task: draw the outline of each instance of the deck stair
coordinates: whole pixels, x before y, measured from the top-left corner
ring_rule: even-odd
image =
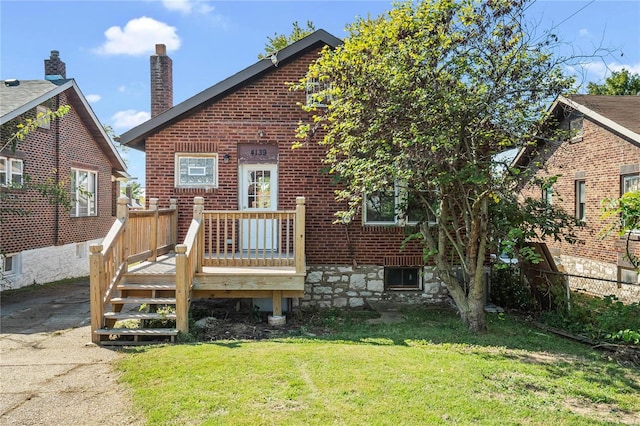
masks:
[[[100,337],[101,345],[127,345],[174,342],[178,331],[175,325],[176,316],[175,309],[176,302],[175,295],[175,283],[171,282],[174,277],[148,275],[140,276],[133,274],[127,274],[118,286],[114,297],[110,299],[111,310],[104,313],[104,327],[95,331]],[[167,328],[158,324],[168,323]]]

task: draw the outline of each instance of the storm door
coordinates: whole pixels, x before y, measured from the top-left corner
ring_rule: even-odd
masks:
[[[277,210],[277,164],[240,164],[240,208],[243,212],[252,213],[249,217],[242,220],[241,229],[242,249],[247,250],[262,250],[275,251],[279,248],[277,243],[278,227],[278,221],[264,212],[272,212]]]

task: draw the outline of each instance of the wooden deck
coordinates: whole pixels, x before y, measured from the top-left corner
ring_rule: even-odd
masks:
[[[283,297],[303,297],[305,273],[299,274],[294,266],[203,266],[201,272],[196,273],[193,279],[191,298],[256,298],[273,297],[273,291],[283,291]],[[157,262],[144,261],[130,266],[128,272],[125,276],[127,282],[144,283],[150,283],[175,282],[176,268],[176,258],[174,253],[157,257]]]
[[[151,211],[128,211],[126,196],[118,200],[117,218],[102,244],[90,246],[91,307],[92,340],[96,343],[114,342],[129,336],[135,341],[157,340],[158,335],[172,340],[178,332],[188,333],[190,304],[192,300],[206,298],[271,298],[273,302],[273,319],[277,322],[282,319],[282,299],[303,297],[306,272],[305,252],[305,201],[303,197],[296,198],[296,211],[252,212],[205,211],[203,197],[194,197],[193,218],[182,245],[177,243],[177,202],[171,199],[171,208],[162,210],[157,208],[157,200],[151,199]],[[165,328],[160,333],[148,323],[175,321],[175,328]],[[117,324],[127,320],[141,322],[138,329],[123,329]]]

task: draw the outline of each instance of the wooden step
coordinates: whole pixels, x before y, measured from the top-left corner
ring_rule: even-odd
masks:
[[[168,313],[164,314],[158,313],[146,313],[142,312],[138,313],[110,312],[106,312],[103,316],[107,319],[125,320],[130,319],[138,320],[157,319],[161,320],[166,319],[176,319],[176,313]]]
[[[175,284],[165,283],[141,283],[128,282],[124,283],[118,284],[117,288],[120,290],[175,290]]]
[[[114,298],[110,300],[110,304],[135,304],[139,305],[143,304],[152,305],[176,305],[176,298],[154,298],[132,297],[128,297],[126,298]]]
[[[96,334],[101,335],[116,335],[139,336],[174,336],[178,334],[178,330],[174,328],[147,328],[141,329],[119,328],[103,328],[95,331]]]

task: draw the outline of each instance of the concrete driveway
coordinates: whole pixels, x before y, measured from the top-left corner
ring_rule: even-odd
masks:
[[[123,355],[117,351],[96,346],[90,343],[90,327],[89,288],[88,279],[50,286],[33,286],[17,292],[0,292],[0,425],[132,425],[144,423],[131,412],[131,396],[124,386],[118,384],[118,376],[111,364]]]

